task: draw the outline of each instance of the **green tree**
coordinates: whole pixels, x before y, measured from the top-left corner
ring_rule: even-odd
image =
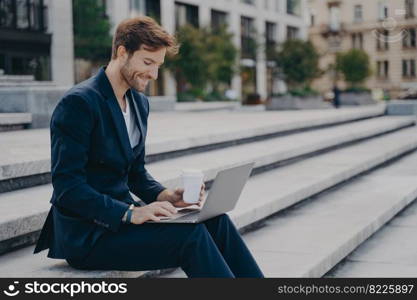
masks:
[[[187,25],[180,28],[177,33],[177,38],[181,46],[179,52],[176,56],[167,58],[167,67],[175,74],[179,87],[179,95],[190,94],[194,98],[205,98],[207,87],[211,86],[214,94],[219,94],[219,86],[223,83],[227,84],[231,79],[235,71],[235,63],[237,54],[237,50],[231,41],[232,35],[223,28],[213,32],[207,28],[197,28]]]
[[[310,41],[304,41],[296,39],[289,39],[282,44],[276,55],[277,66],[280,67],[285,76],[285,80],[290,90],[303,89],[308,89],[312,80],[321,74],[321,72],[318,66],[319,55]]]
[[[338,53],[336,60],[336,70],[341,72],[344,76],[345,80],[350,86],[352,88],[360,87],[365,80],[369,77],[371,73],[369,57],[365,51],[358,49],[352,49],[348,51],[343,53]]]
[[[226,27],[222,27],[213,32],[206,30],[202,33],[207,36],[206,41],[207,46],[205,50],[206,54],[206,62],[208,70],[208,80],[212,87],[214,94],[220,94],[219,88],[220,84],[227,84],[231,81],[233,76],[236,71],[236,59],[238,51],[232,41],[233,35],[227,32]]]
[[[84,0],[73,0],[73,20],[74,42],[74,47],[75,57],[93,61],[98,61],[110,58],[111,52],[111,44],[112,42],[110,34],[110,24],[105,15],[104,7],[100,5],[98,1]]]

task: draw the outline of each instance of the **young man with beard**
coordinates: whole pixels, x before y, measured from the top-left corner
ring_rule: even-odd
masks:
[[[113,41],[112,58],[107,66],[100,69],[97,75],[75,86],[66,93],[58,104],[51,118],[51,171],[53,188],[52,205],[38,241],[34,253],[49,248],[48,257],[65,259],[73,268],[99,270],[146,270],[181,267],[189,277],[263,277],[262,273],[228,216],[224,214],[198,224],[177,224],[145,223],[149,220],[158,221],[160,216],[170,216],[175,213],[177,207],[186,207],[182,189],[171,190],[164,187],[149,174],[145,167],[145,144],[149,106],[147,97],[142,93],[150,80],[157,79],[158,69],[164,61],[167,51],[175,54],[177,47],[175,39],[149,17],[139,17],[123,21],[117,28]],[[136,195],[148,205],[140,206],[131,196],[129,191]],[[204,197],[204,185],[200,194],[200,204]]]

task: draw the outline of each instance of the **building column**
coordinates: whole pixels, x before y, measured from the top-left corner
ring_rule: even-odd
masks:
[[[208,1],[203,1],[199,6],[199,27],[203,27],[210,26],[211,22],[211,12],[210,7],[206,4],[208,4]]]
[[[239,49],[241,48],[241,30],[240,26],[241,22],[240,15],[239,13],[235,11],[231,11],[229,14],[229,29],[233,34],[233,42],[236,48]],[[231,86],[232,90],[234,91],[237,96],[238,99],[240,99],[242,94],[242,84],[241,75],[239,71],[238,70],[234,76],[233,75]],[[238,54],[237,61],[238,66],[240,66],[240,57]]]
[[[66,86],[70,86],[74,84],[74,60],[73,37],[72,5],[72,0],[64,0],[62,1],[49,1],[48,4],[49,32],[52,33],[51,52],[51,63],[52,81],[57,85]]]
[[[267,96],[267,74],[266,59],[265,50],[263,46],[258,48],[256,56],[256,78],[257,92],[264,100]],[[257,34],[257,43],[261,45],[265,45],[265,35],[266,27],[265,20],[261,18],[255,19],[255,23]]]
[[[171,34],[175,33],[175,0],[160,0],[161,10],[161,24],[164,29]],[[170,71],[166,70],[164,72],[164,95],[167,96],[176,97],[176,81],[173,75]]]

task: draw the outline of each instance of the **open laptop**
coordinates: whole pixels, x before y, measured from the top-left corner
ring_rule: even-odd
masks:
[[[170,217],[161,216],[159,221],[147,221],[151,223],[198,223],[234,209],[245,184],[249,177],[254,164],[254,162],[253,162],[219,171],[214,181],[202,208],[185,208],[179,209],[177,213]]]

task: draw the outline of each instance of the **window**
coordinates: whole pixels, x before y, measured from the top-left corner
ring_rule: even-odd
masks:
[[[363,16],[362,5],[355,5],[354,8],[354,21],[355,23],[359,23],[363,21]]]
[[[315,16],[316,15],[312,14],[310,16],[310,27],[316,26],[315,25]]]
[[[363,49],[363,34],[361,33],[352,33],[351,37],[352,39],[352,48],[361,49]]]
[[[414,18],[415,14],[414,13],[414,0],[405,0],[405,18]]]
[[[141,14],[149,16],[153,18],[158,22],[160,22],[160,1],[158,0],[130,0],[129,3],[129,8],[132,16],[136,15]]]
[[[187,24],[197,27],[199,26],[198,18],[199,18],[198,12],[198,8],[197,6],[180,3],[176,2],[175,5],[175,21],[177,31],[178,29],[179,28]]]
[[[334,5],[329,8],[330,10],[330,30],[335,32],[340,30],[340,10],[339,6],[335,5]]]
[[[301,14],[301,5],[300,0],[287,0],[287,14],[295,15],[300,16]]]
[[[141,13],[139,12],[145,13],[145,5],[144,0],[130,0],[129,4],[130,12],[137,13]]]
[[[211,10],[211,21],[212,29],[214,30],[218,30],[222,27],[227,26],[227,13],[221,11],[215,10]]]
[[[377,33],[377,40],[376,38],[377,44],[377,50],[381,51],[390,49],[389,48],[389,31],[387,30],[379,30]]]
[[[35,31],[41,31],[45,32],[47,25],[47,8],[44,4],[43,0],[0,0],[0,28],[4,28],[24,30]]]
[[[388,18],[388,6],[386,2],[387,1],[380,1],[378,4],[378,19],[381,20],[386,20],[384,19]]]
[[[256,55],[256,46],[255,33],[254,20],[251,18],[241,16],[241,44],[242,58],[250,58],[255,59]]]
[[[266,55],[267,59],[271,59],[273,58],[273,54],[276,46],[276,39],[277,25],[274,23],[270,22],[266,22],[266,32],[265,36],[266,42]]]
[[[295,39],[299,38],[299,29],[296,27],[291,26],[287,26],[287,39]]]
[[[403,36],[403,48],[416,48],[416,29],[414,28],[409,28],[402,31],[404,32]]]
[[[254,0],[241,0],[241,2],[246,4],[253,5],[254,5]]]
[[[377,77],[380,78],[385,79],[389,77],[389,61],[385,60],[386,61],[377,61]]]
[[[415,59],[403,59],[402,62],[402,76],[406,78],[415,78],[416,76],[416,63]]]

